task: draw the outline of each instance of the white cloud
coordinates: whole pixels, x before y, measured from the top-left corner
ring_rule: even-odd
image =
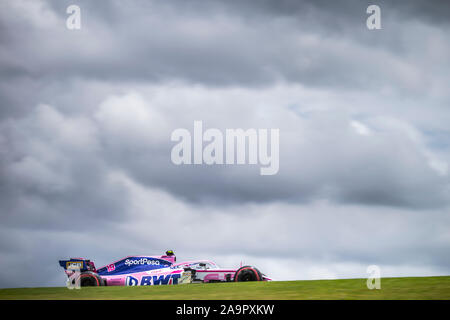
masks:
[[[367,135],[371,134],[371,131],[367,126],[360,122],[355,120],[352,120],[350,123],[351,126],[358,134],[363,135]]]

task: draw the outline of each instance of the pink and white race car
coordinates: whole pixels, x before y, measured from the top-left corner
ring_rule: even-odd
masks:
[[[207,260],[201,260],[176,263],[176,257],[173,251],[169,249],[164,256],[129,256],[107,265],[96,270],[94,263],[89,260],[81,258],[72,258],[69,260],[60,260],[59,263],[64,269],[72,284],[79,280],[80,286],[116,286],[161,285],[192,283],[228,282],[237,281],[265,281],[272,280],[260,272],[257,268],[250,266],[243,266],[237,269],[223,269],[217,266],[214,262]]]

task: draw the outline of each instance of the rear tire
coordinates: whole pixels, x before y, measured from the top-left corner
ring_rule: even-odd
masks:
[[[263,277],[260,271],[256,268],[252,266],[243,266],[237,270],[234,276],[234,282],[253,281],[262,281]]]
[[[104,285],[104,283],[103,279],[101,279],[99,275],[91,271],[86,271],[88,272],[82,272],[80,276],[80,285],[81,287],[94,286],[100,286]]]

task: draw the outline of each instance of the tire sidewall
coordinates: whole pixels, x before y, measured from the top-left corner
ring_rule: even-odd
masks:
[[[263,279],[261,272],[256,268],[252,266],[243,266],[237,270],[234,276],[234,282],[253,281],[262,281]],[[243,279],[250,277],[252,278],[249,280],[245,280]]]
[[[99,275],[91,271],[87,271],[89,272],[82,272],[80,276],[80,283],[81,287],[96,286],[102,286],[103,282]]]

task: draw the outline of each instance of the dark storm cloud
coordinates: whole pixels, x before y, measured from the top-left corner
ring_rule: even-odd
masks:
[[[327,97],[327,112],[310,112],[305,118],[288,109],[286,100],[306,101],[315,99],[298,93],[301,88],[265,89],[264,93],[258,90],[242,90],[238,93],[224,90],[177,86],[165,87],[158,86],[142,90],[143,95],[130,94],[112,97],[103,103],[94,115],[105,148],[104,152],[109,163],[125,170],[135,179],[145,185],[162,188],[180,197],[196,202],[263,202],[280,200],[294,202],[306,202],[323,197],[345,202],[414,207],[439,207],[449,204],[447,165],[424,144],[421,132],[404,122],[384,117],[367,122],[369,134],[360,134],[353,126],[351,112],[364,110],[364,106],[359,104],[349,110],[338,109],[331,100],[346,100],[341,97]],[[279,173],[271,178],[258,175],[259,166],[176,166],[167,158],[176,142],[166,143],[174,128],[186,128],[192,132],[194,120],[203,119],[205,128],[252,128],[256,122],[261,127],[275,127],[281,130],[280,162],[283,164]],[[267,121],[254,120],[258,112],[269,116]],[[170,116],[182,112],[183,118]],[[374,106],[368,106],[368,110],[376,110],[376,101]],[[183,107],[179,109],[179,101],[183,101]],[[257,106],[264,102],[268,107]],[[323,94],[319,92],[320,101]]]
[[[366,3],[349,1],[336,3],[291,1],[270,1],[258,2],[258,6],[251,2],[184,1],[160,2],[137,2],[133,5],[126,5],[120,2],[81,2],[84,29],[76,33],[64,29],[65,17],[65,1],[56,1],[40,9],[53,18],[54,22],[40,27],[36,21],[26,19],[26,12],[16,7],[16,15],[23,15],[20,20],[5,16],[5,43],[4,54],[15,59],[2,62],[2,70],[8,78],[26,76],[34,78],[45,76],[58,79],[70,77],[91,78],[112,81],[116,80],[157,82],[172,79],[178,79],[210,85],[267,85],[281,79],[314,86],[368,87],[379,88],[387,81],[402,89],[405,85],[395,64],[397,56],[388,56],[392,49],[403,44],[403,51],[412,49],[413,43],[404,43],[401,32],[409,27],[399,22],[396,15],[402,11],[388,5],[383,10],[386,14],[387,31],[370,32],[365,28]],[[373,58],[371,50],[386,52],[386,57]],[[7,38],[22,39],[7,44]],[[410,92],[417,92],[417,88],[406,88]],[[419,64],[415,69],[425,72]],[[56,25],[61,25],[61,29],[55,30]],[[184,12],[181,19],[178,12]]]
[[[3,1],[0,7],[0,286],[23,286],[62,285],[65,279],[56,261],[69,255],[89,257],[101,265],[132,253],[157,253],[172,247],[186,258],[217,258],[221,264],[233,266],[243,258],[282,279],[365,276],[367,264],[380,264],[389,275],[423,275],[448,273],[448,212],[450,196],[448,165],[450,158],[448,122],[450,34],[448,20],[449,4],[430,1],[375,1],[382,9],[382,30],[370,31],[365,27],[366,9],[372,1],[77,1],[82,11],[82,30],[70,31],[65,28],[66,7],[74,1]],[[259,176],[259,166],[175,166],[170,160],[172,130],[182,127],[191,131],[194,120],[203,120],[205,128],[280,128],[280,172],[274,176]],[[279,259],[288,256],[295,269],[281,268]],[[31,279],[22,279],[31,264],[36,271]]]
[[[127,194],[121,187],[108,180],[108,169],[98,155],[99,149],[95,135],[95,129],[82,119],[65,119],[62,115],[45,105],[39,105],[29,116],[18,121],[3,121],[1,128],[1,158],[2,164],[0,169],[2,225],[17,228],[71,230],[78,227],[84,230],[95,229],[97,224],[106,219],[110,221],[122,220],[127,203]]]
[[[3,126],[5,186],[13,186],[49,201],[56,204],[60,201],[67,206],[86,213],[99,211],[99,215],[120,215],[113,190],[105,191],[106,196],[111,191],[112,204],[100,197],[99,204],[104,204],[106,208],[99,208],[93,203],[85,202],[84,192],[98,200],[94,190],[105,190],[108,185],[105,177],[111,169],[124,171],[137,181],[147,186],[163,189],[181,198],[197,203],[232,203],[286,201],[296,203],[305,203],[324,198],[339,202],[421,208],[447,206],[449,198],[449,184],[446,164],[420,141],[421,133],[403,122],[385,118],[357,124],[370,132],[363,134],[354,129],[351,114],[332,108],[326,112],[311,113],[305,118],[282,106],[256,107],[260,101],[282,101],[284,94],[295,100],[306,100],[302,95],[295,96],[288,88],[278,92],[266,89],[264,94],[255,89],[242,91],[238,96],[243,102],[236,103],[236,96],[225,90],[160,86],[142,90],[142,94],[111,95],[88,115],[63,115],[50,106],[39,106],[24,120],[8,120]],[[273,176],[260,176],[259,165],[245,166],[175,166],[170,159],[171,148],[177,143],[168,140],[173,129],[183,127],[193,132],[193,121],[204,118],[204,128],[254,128],[258,112],[268,115],[270,120],[257,123],[262,127],[280,127],[280,172]],[[70,203],[70,197],[84,201],[76,204]],[[184,117],[180,119],[171,115],[183,113]],[[209,104],[219,97],[220,103]],[[14,206],[15,197],[6,196],[11,200]],[[220,116],[224,109],[227,115]],[[180,109],[179,101],[185,105]]]

